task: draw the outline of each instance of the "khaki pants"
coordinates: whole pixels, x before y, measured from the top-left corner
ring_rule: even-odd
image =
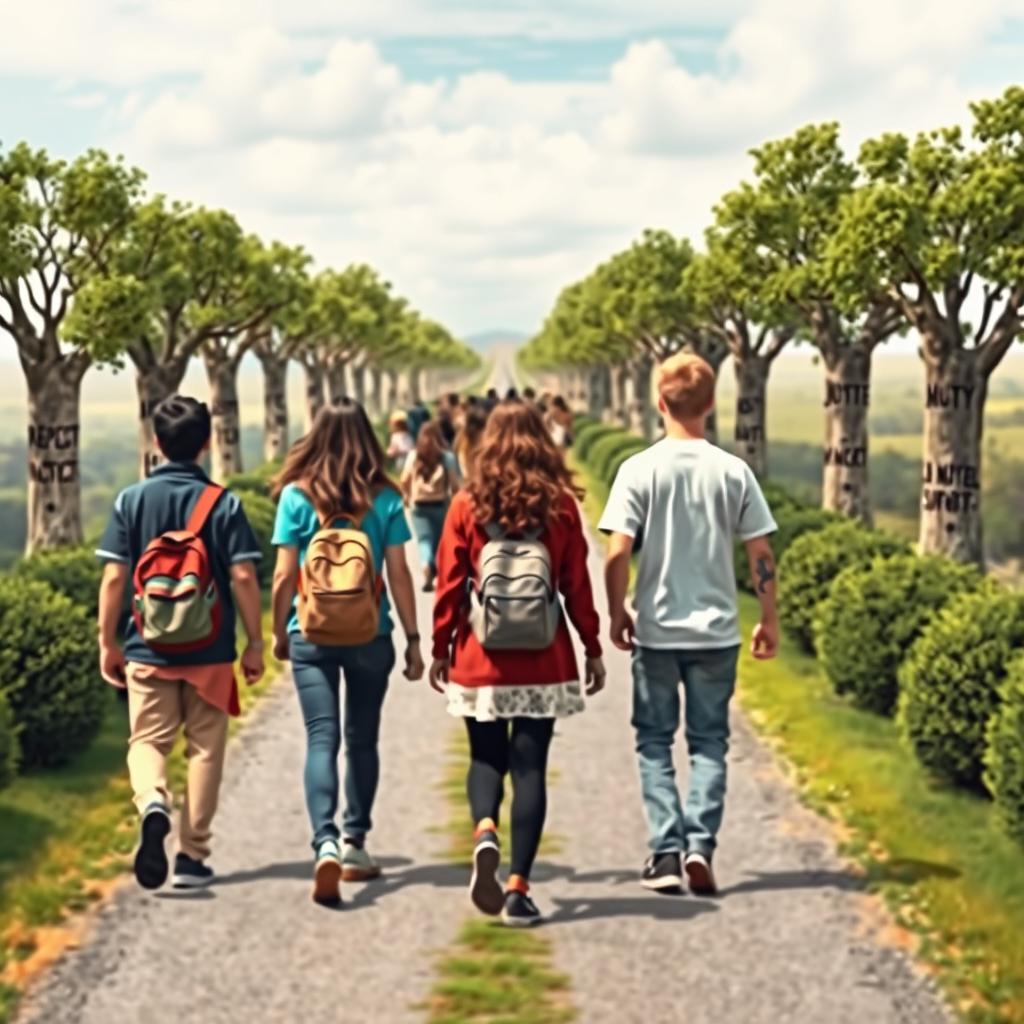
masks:
[[[127,762],[135,803],[141,814],[152,802],[161,802],[170,810],[172,800],[167,781],[166,762],[180,731],[184,729],[188,767],[186,788],[179,823],[179,845],[182,852],[196,860],[205,860],[210,854],[211,825],[216,810],[222,775],[229,716],[203,700],[193,685],[183,680],[163,679],[145,675],[144,666],[129,664],[127,672],[129,717],[131,732]]]

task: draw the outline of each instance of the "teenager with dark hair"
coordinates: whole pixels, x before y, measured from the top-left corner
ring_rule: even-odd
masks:
[[[240,663],[247,683],[255,683],[264,673],[260,591],[255,565],[261,550],[237,497],[212,484],[198,462],[210,443],[210,413],[206,406],[192,398],[174,396],[161,403],[153,413],[157,444],[166,461],[146,480],[119,493],[96,555],[105,563],[99,595],[100,668],[108,684],[127,690],[130,727],[128,766],[136,806],[142,816],[140,845],[135,859],[135,877],[144,888],[155,889],[166,881],[169,867],[163,843],[170,830],[171,797],[165,762],[181,731],[187,736],[187,780],[179,827],[179,850],[174,865],[173,884],[181,889],[209,885],[214,874],[207,864],[224,758],[229,716],[240,714],[234,667],[236,655],[236,609],[248,638]],[[127,580],[134,579],[136,610],[123,637],[117,634]],[[203,572],[210,574],[201,595],[197,585]],[[181,557],[187,546],[191,558]]]
[[[424,669],[417,626],[414,588],[404,549],[411,538],[400,494],[388,475],[385,455],[362,405],[346,399],[320,410],[308,434],[292,446],[272,487],[279,501],[273,541],[278,548],[272,600],[275,657],[290,660],[308,737],[304,781],[314,854],[314,900],[329,905],[340,903],[339,882],[375,879],[381,870],[366,848],[380,771],[378,745],[381,712],[395,658],[390,597],[406,635],[405,674],[408,679],[421,679]],[[364,642],[323,642],[305,635],[295,604],[301,575],[312,540],[322,531],[341,527],[358,537],[348,548],[372,554],[376,609],[376,635]],[[341,831],[335,820],[339,797],[338,753],[345,735],[345,805]],[[344,712],[339,689],[344,675]]]
[[[499,404],[490,418],[465,489],[453,499],[439,549],[431,685],[448,696],[449,713],[465,721],[470,745],[468,792],[475,837],[474,868],[470,889],[473,902],[483,913],[500,914],[507,926],[535,925],[542,917],[529,895],[529,880],[545,821],[547,758],[556,720],[581,711],[585,703],[567,621],[556,606],[559,594],[585,649],[587,694],[601,690],[605,675],[587,563],[587,547],[577,502],[580,492],[535,408],[521,402]],[[480,589],[484,546],[501,538],[511,539],[504,554],[515,572],[519,537],[534,546],[523,573],[550,573],[553,590],[542,598],[546,610],[559,612],[549,645],[507,650],[480,638],[467,604],[467,591]],[[512,781],[511,832],[511,872],[504,892],[496,876],[499,860],[497,824],[506,776]]]

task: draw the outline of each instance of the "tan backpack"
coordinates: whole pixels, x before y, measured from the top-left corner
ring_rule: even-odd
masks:
[[[378,636],[383,581],[376,571],[370,539],[361,528],[363,520],[353,521],[351,527],[337,527],[332,524],[342,516],[332,516],[321,521],[321,528],[310,541],[299,577],[298,619],[303,635],[312,643],[329,646],[355,646],[368,643]]]
[[[411,486],[411,497],[412,503],[440,504],[448,500],[451,492],[449,471],[443,459],[426,480],[420,473],[418,467],[414,464],[412,473]]]

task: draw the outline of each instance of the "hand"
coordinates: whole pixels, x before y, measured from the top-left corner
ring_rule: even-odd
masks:
[[[413,642],[408,644],[405,655],[405,667],[404,674],[407,679],[411,681],[417,681],[422,679],[425,672],[425,666],[420,647],[418,643]]]
[[[771,660],[776,656],[779,642],[777,621],[762,619],[753,629],[751,644],[751,653],[756,660]]]
[[[633,619],[624,608],[611,615],[610,636],[612,644],[619,650],[630,652],[634,649],[635,628]]]
[[[262,642],[257,645],[251,643],[246,647],[241,656],[240,662],[243,674],[247,685],[251,686],[257,683],[263,676],[265,672],[265,666]]]
[[[606,679],[606,670],[601,657],[586,658],[585,673],[586,682],[585,691],[587,696],[592,696],[598,693],[604,688]]]
[[[290,660],[290,646],[289,639],[287,635],[275,636],[273,641],[272,652],[275,659],[280,662],[286,662]]]
[[[118,689],[126,689],[127,683],[125,658],[123,652],[118,645],[100,647],[100,668],[103,679],[110,685]]]
[[[429,679],[431,687],[439,693],[445,693],[445,686],[449,681],[450,663],[450,659],[437,659],[435,658],[430,668]]]

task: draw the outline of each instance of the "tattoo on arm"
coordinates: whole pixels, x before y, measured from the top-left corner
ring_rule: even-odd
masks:
[[[757,589],[759,594],[764,594],[768,591],[768,586],[774,581],[775,577],[774,567],[768,558],[763,556],[757,559],[756,567],[757,581]]]

